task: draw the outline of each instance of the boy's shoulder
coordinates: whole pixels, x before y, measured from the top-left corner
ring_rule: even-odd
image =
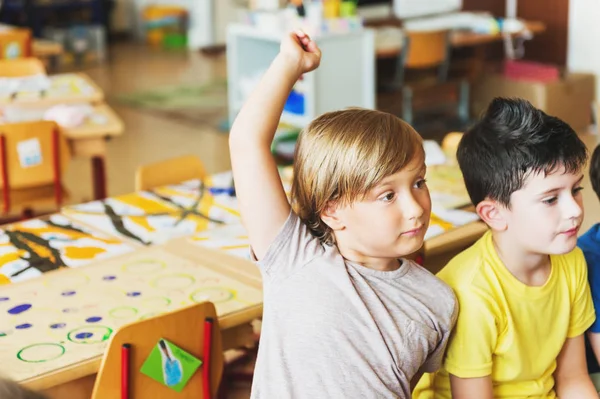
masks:
[[[411,260],[404,260],[411,269],[414,280],[419,282],[418,290],[426,292],[431,292],[436,297],[445,296],[454,298],[454,294],[452,289],[445,281],[422,266]]]
[[[411,260],[404,260],[406,266],[410,267],[412,276],[409,286],[414,287],[413,290],[418,292],[417,296],[421,302],[427,303],[429,310],[433,311],[437,318],[438,322],[443,321],[444,328],[450,329],[454,324],[458,310],[458,302],[453,290],[450,286],[437,276],[415,262]]]
[[[490,263],[489,251],[494,249],[490,247],[491,242],[491,236],[490,232],[486,232],[483,236],[470,247],[464,250],[451,259],[445,267],[438,273],[438,277],[456,291],[466,287],[470,287],[475,282],[481,279],[482,275],[486,273],[486,268]]]

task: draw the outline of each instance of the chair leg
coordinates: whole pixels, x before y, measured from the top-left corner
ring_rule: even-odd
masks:
[[[469,96],[470,86],[468,81],[464,80],[460,83],[459,89],[459,93],[458,114],[459,120],[463,123],[467,123],[470,117],[469,112]]]
[[[23,221],[24,220],[35,218],[34,217],[34,211],[30,208],[26,208],[24,209],[23,210],[21,216]]]
[[[406,86],[402,88],[402,119],[409,124],[412,125],[413,121],[413,93],[410,88]]]

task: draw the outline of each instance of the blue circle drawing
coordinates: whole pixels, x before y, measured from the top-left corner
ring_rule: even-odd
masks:
[[[74,291],[66,291],[61,294],[63,296],[72,296],[76,294],[76,292]]]
[[[95,317],[90,317],[86,319],[86,322],[90,323],[94,323],[98,322],[102,320],[102,317],[94,316]]]
[[[57,323],[50,325],[50,328],[54,329],[58,329],[66,327],[66,324],[64,323]]]
[[[8,301],[10,299],[7,297],[0,297],[0,302]]]
[[[22,305],[18,305],[8,310],[8,313],[14,315],[16,315],[24,312],[30,309],[33,306],[30,304],[20,304]]]
[[[113,331],[111,328],[105,326],[95,325],[89,325],[87,326],[83,326],[74,330],[69,332],[67,335],[68,340],[74,343],[79,344],[97,344],[108,340],[110,337]]]
[[[136,297],[141,295],[141,292],[135,291],[133,292],[129,292],[128,291],[127,296],[132,297]]]
[[[112,281],[116,279],[116,276],[110,275],[106,276],[104,276],[103,279],[105,281]]]
[[[88,332],[83,332],[75,335],[76,338],[79,339],[86,339],[90,338],[95,334]]]
[[[26,323],[19,325],[15,326],[16,329],[27,329],[32,327],[32,324],[28,323]]]

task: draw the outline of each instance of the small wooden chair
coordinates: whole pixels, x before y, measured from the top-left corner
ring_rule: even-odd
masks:
[[[135,178],[135,187],[137,191],[150,190],[157,187],[166,185],[179,183],[188,180],[197,179],[204,180],[207,176],[204,166],[199,158],[191,155],[187,155],[138,167]]]
[[[0,124],[0,186],[3,203],[3,214],[9,214],[13,209],[24,215],[29,211],[56,211],[68,196],[66,189],[62,186],[62,176],[70,160],[70,153],[67,141],[60,131],[56,123],[49,121],[32,122],[8,124]]]
[[[403,46],[396,60],[396,66],[393,81],[385,86],[391,90],[402,90],[402,118],[409,124],[413,124],[413,99],[415,91],[420,90],[435,88],[448,83],[448,73],[450,64],[451,44],[451,30],[436,30],[432,31],[404,31]],[[469,86],[467,78],[458,80],[458,102],[457,113],[460,120],[466,122],[469,117]],[[417,75],[417,79],[409,79],[406,73],[412,71]],[[436,72],[432,76],[431,71]]]
[[[43,63],[37,58],[30,57],[28,58],[4,59],[0,59],[0,77],[20,77],[40,74],[44,75],[47,73]]]
[[[24,57],[30,57],[32,54],[32,33],[30,29],[24,28],[10,27],[12,28],[5,29],[0,36],[0,53],[4,59],[12,59]]]
[[[176,399],[199,398],[209,399],[215,396],[221,379],[223,367],[223,355],[220,330],[214,305],[209,302],[203,302],[192,306],[143,320],[121,327],[111,338],[101,364],[92,393],[92,399],[124,398],[165,399],[172,398]],[[160,339],[166,339],[197,358],[202,359],[203,363],[180,393],[179,393],[141,373],[140,369]],[[207,317],[213,320],[211,345],[207,346],[205,323]],[[131,345],[128,351],[123,349],[125,344]],[[123,356],[128,352],[128,357]]]
[[[449,162],[454,163],[456,160],[456,155],[458,146],[463,136],[463,132],[451,132],[446,134],[442,140],[441,146]]]

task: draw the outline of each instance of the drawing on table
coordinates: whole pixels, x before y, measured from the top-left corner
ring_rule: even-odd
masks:
[[[102,355],[111,335],[122,325],[204,301],[214,302],[219,317],[263,302],[260,284],[250,285],[220,273],[212,268],[173,254],[159,247],[148,247],[95,265],[47,273],[41,277],[18,284],[11,284],[3,287],[0,296],[0,362],[10,377],[20,381]]]
[[[38,276],[46,272],[64,267],[78,267],[100,259],[105,259],[132,251],[135,247],[118,238],[94,231],[70,220],[59,214],[53,214],[46,218],[29,220],[4,226],[0,231],[0,283],[17,282]]]
[[[222,224],[239,223],[239,213],[237,209],[237,200],[226,190],[211,190],[211,179],[205,184],[197,179],[176,185],[167,186],[148,191],[143,191],[64,208],[64,213],[70,217],[108,233],[118,235],[145,245],[161,243],[175,237],[187,236]]]

